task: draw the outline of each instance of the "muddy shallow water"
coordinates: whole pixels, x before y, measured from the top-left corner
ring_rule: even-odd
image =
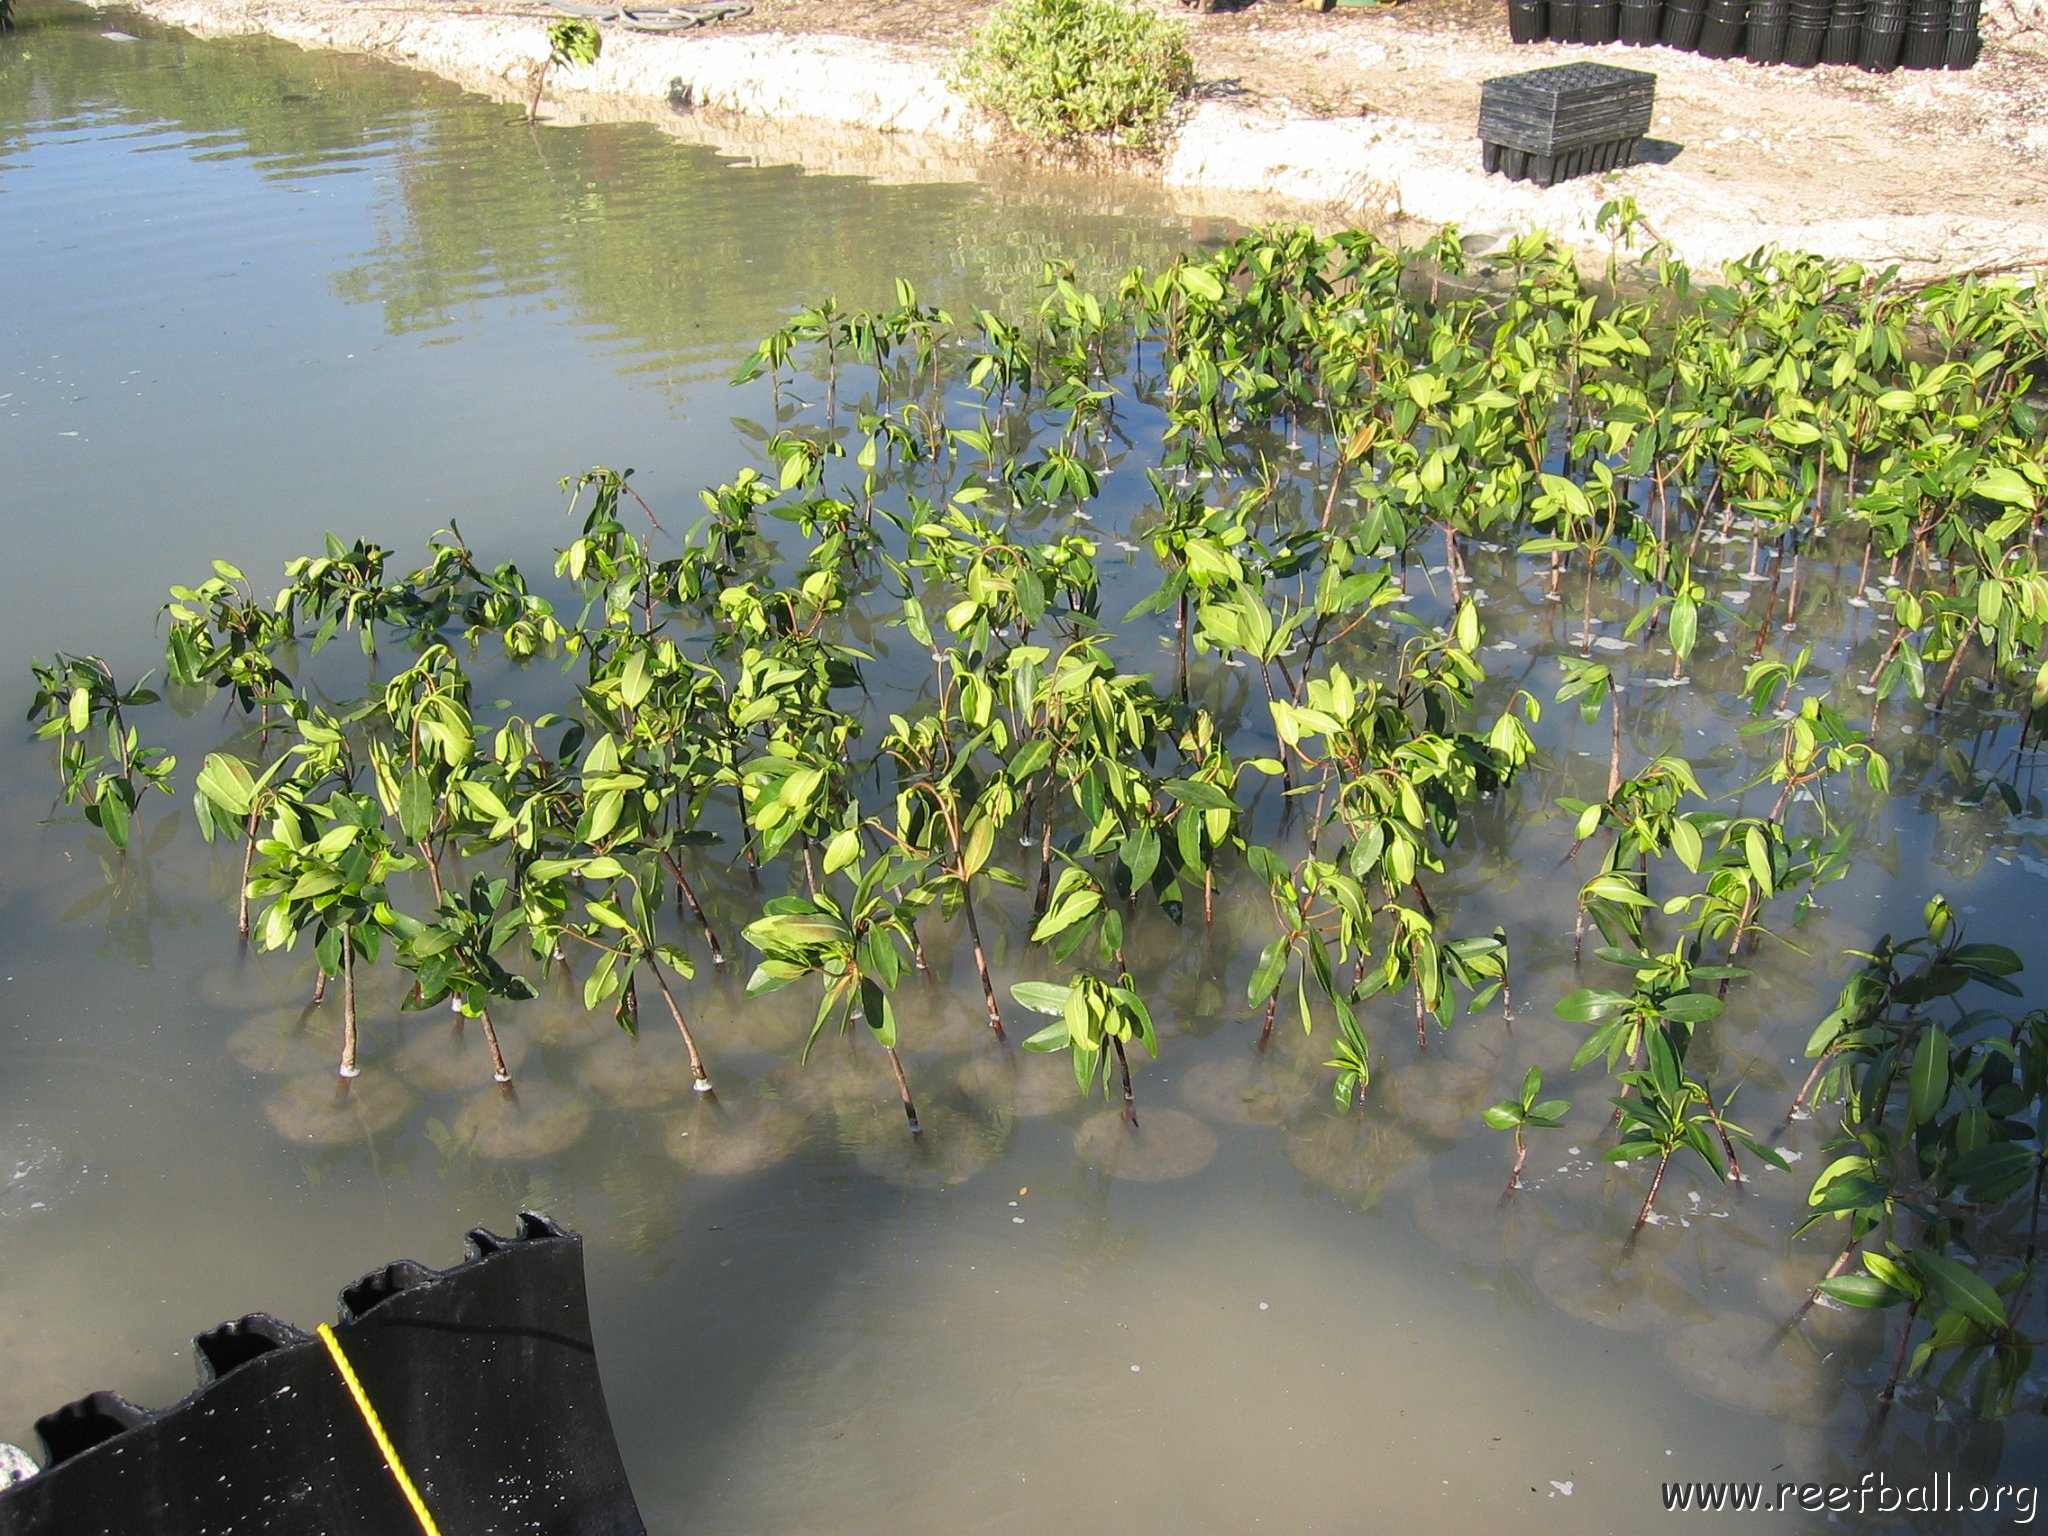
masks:
[[[1478,1113],[1581,1039],[1548,1005],[1578,983],[1554,913],[1572,900],[1568,823],[1529,798],[1483,825],[1447,880],[1464,931],[1515,930],[1517,1018],[1465,1020],[1420,1056],[1397,1008],[1381,1021],[1369,1113],[1337,1115],[1318,1042],[1284,1026],[1263,1056],[1240,1000],[1266,915],[1249,882],[1225,890],[1216,931],[1137,923],[1133,966],[1161,975],[1162,1060],[1138,1065],[1139,1129],[1082,1100],[1063,1064],[990,1045],[964,944],[934,940],[938,979],[901,999],[930,1145],[908,1143],[887,1073],[865,1041],[827,1041],[805,1069],[791,1061],[809,1007],[790,993],[742,1004],[736,981],[701,976],[688,995],[713,1054],[716,1100],[691,1095],[671,1031],[627,1045],[558,978],[504,1023],[516,1097],[491,1088],[480,1041],[442,1014],[399,1016],[392,977],[366,982],[365,1075],[337,1102],[330,1016],[306,1013],[310,960],[239,953],[227,918],[236,865],[166,799],[125,865],[50,814],[47,754],[18,739],[0,747],[0,1439],[27,1440],[34,1415],[97,1386],[163,1404],[189,1385],[188,1335],[250,1309],[317,1322],[342,1283],[394,1256],[451,1262],[462,1230],[538,1206],[585,1233],[602,1368],[635,1492],[654,1531],[1106,1528],[1622,1530],[1656,1514],[1664,1479],[2024,1474],[2048,1449],[2033,1424],[1958,1432],[1910,1399],[1864,1444],[1881,1336],[1841,1313],[1782,1340],[1773,1327],[1825,1264],[1825,1248],[1788,1242],[1816,1151],[1809,1124],[1790,1129],[1794,1170],[1733,1191],[1677,1170],[1636,1253],[1619,1251],[1644,1181],[1599,1161],[1606,1108],[1588,1081],[1564,1130],[1537,1136],[1526,1192],[1502,1208],[1508,1149]],[[635,466],[643,493],[679,515],[749,452],[766,391],[724,384],[754,339],[800,302],[885,303],[896,275],[955,310],[1026,303],[1048,255],[1098,275],[1168,258],[1196,232],[1066,205],[740,169],[633,128],[538,130],[417,78],[270,45],[210,44],[34,6],[0,53],[0,432],[14,484],[0,658],[25,709],[29,656],[96,650],[131,675],[153,665],[163,589],[227,555],[262,582],[329,528],[413,554],[451,521],[488,557],[540,570],[570,529],[553,482],[596,461]],[[1951,806],[1894,801],[1865,828],[1869,855],[1785,950],[1767,952],[1717,1042],[1777,1105],[1804,1074],[1795,1054],[1839,982],[1839,951],[1909,924],[1936,883],[1993,939],[2022,946],[2041,911],[2039,832]],[[1503,672],[1537,669],[1559,621],[1500,586],[1489,615]],[[1545,793],[1580,792],[1605,770],[1605,737],[1555,721]],[[1636,752],[1722,724],[1712,704],[1673,697],[1629,743]],[[986,917],[998,971],[1023,960],[1024,922],[1000,909]],[[1127,608],[1151,578],[1134,564],[1106,575],[1105,611]],[[183,701],[181,753],[210,746],[214,706]],[[746,896],[737,873],[710,893],[730,932]]]

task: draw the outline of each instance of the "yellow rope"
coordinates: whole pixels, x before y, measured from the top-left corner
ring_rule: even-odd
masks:
[[[317,1332],[345,1383],[386,1464],[411,1508],[425,1536],[442,1536],[403,1464],[332,1328],[322,1323]]]

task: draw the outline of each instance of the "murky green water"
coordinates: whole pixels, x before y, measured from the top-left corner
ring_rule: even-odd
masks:
[[[0,741],[0,1438],[26,1440],[34,1415],[95,1386],[163,1404],[189,1385],[188,1335],[244,1310],[318,1321],[341,1283],[392,1256],[452,1260],[463,1229],[538,1204],[586,1233],[601,1355],[621,1444],[651,1528],[665,1532],[1144,1530],[1624,1530],[1661,1517],[1660,1480],[1955,1472],[2027,1477],[2048,1449],[2035,1426],[1953,1431],[1909,1405],[1863,1444],[1880,1335],[1834,1313],[1788,1345],[1770,1332],[1823,1261],[1787,1240],[1812,1162],[1740,1194],[1677,1173],[1637,1256],[1617,1257],[1643,1182],[1597,1161],[1605,1106],[1588,1100],[1532,1156],[1532,1191],[1500,1210],[1506,1149],[1477,1113],[1581,1037],[1547,1013],[1571,980],[1569,821],[1540,814],[1544,797],[1598,785],[1607,744],[1558,720],[1547,736],[1560,771],[1488,822],[1446,879],[1462,931],[1514,930],[1522,1009],[1511,1034],[1489,1017],[1417,1057],[1393,1009],[1367,1117],[1335,1117],[1316,1049],[1284,1034],[1261,1059],[1240,999],[1266,916],[1250,886],[1226,891],[1217,933],[1140,924],[1133,959],[1164,976],[1165,1059],[1142,1070],[1143,1148],[1108,1139],[1058,1062],[989,1050],[963,946],[934,945],[944,983],[906,1000],[908,1055],[938,1150],[915,1159],[873,1056],[829,1046],[803,1074],[785,1064],[803,1004],[701,980],[693,1001],[717,1059],[720,1107],[693,1100],[665,1032],[630,1047],[557,988],[506,1026],[528,1113],[501,1125],[475,1042],[395,1010],[387,977],[350,1117],[332,1114],[330,1050],[294,1029],[310,962],[239,955],[223,915],[237,872],[166,805],[126,869],[104,863],[78,827],[50,826],[45,753]],[[263,43],[201,44],[122,18],[33,3],[0,52],[0,424],[7,488],[0,696],[26,707],[28,656],[96,649],[130,674],[152,664],[163,588],[227,554],[263,581],[328,527],[412,553],[453,521],[486,557],[540,569],[569,530],[554,480],[596,462],[635,466],[649,500],[681,516],[742,457],[763,395],[723,383],[750,343],[800,302],[886,303],[896,275],[955,310],[1027,299],[1048,255],[1106,274],[1186,248],[1191,231],[1051,200],[737,169],[640,128],[541,130],[413,76]],[[1910,923],[1936,885],[1979,912],[1980,936],[2026,947],[2040,915],[2037,832],[1930,799],[1866,828],[1869,857],[1762,972],[1717,1043],[1779,1104],[1804,1073],[1794,1056],[1839,980],[1838,951]],[[1478,562],[1505,675],[1558,648],[1560,620]],[[1639,754],[1722,725],[1710,706],[1672,701],[1629,744]],[[1020,921],[991,921],[998,971],[1025,947]],[[1122,611],[1151,577],[1112,572],[1104,610]],[[747,900],[738,875],[712,901],[731,922]]]

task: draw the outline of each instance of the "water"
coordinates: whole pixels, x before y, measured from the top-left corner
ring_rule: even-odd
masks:
[[[0,742],[0,1438],[26,1440],[34,1415],[96,1386],[160,1405],[190,1385],[189,1334],[250,1309],[316,1322],[342,1283],[393,1256],[452,1261],[463,1229],[536,1204],[585,1232],[600,1353],[622,1449],[651,1529],[666,1532],[1039,1528],[1623,1530],[1656,1513],[1661,1479],[1850,1476],[1867,1465],[2011,1477],[2042,1463],[2036,1427],[1955,1431],[1908,1402],[1870,1454],[1859,1448],[1882,1339],[1839,1314],[1783,1348],[1768,1336],[1820,1263],[1788,1242],[1817,1144],[1795,1127],[1802,1163],[1740,1194],[1675,1171],[1637,1262],[1616,1259],[1645,1180],[1597,1162],[1605,1107],[1586,1089],[1566,1129],[1534,1137],[1529,1193],[1498,1209],[1508,1150],[1477,1114],[1580,1040],[1547,1006],[1576,983],[1555,922],[1571,828],[1533,796],[1486,819],[1447,881],[1464,931],[1525,930],[1515,1030],[1476,1020],[1418,1058],[1394,1009],[1365,1120],[1329,1108],[1321,1045],[1286,1029],[1260,1059],[1240,999],[1267,919],[1249,884],[1227,891],[1208,969],[1198,926],[1139,925],[1133,959],[1161,975],[1165,1060],[1139,1069],[1143,1146],[1124,1145],[1053,1062],[988,1049],[964,944],[934,942],[941,984],[906,998],[907,1055],[936,1147],[916,1158],[875,1053],[830,1042],[803,1074],[785,1064],[809,1007],[792,993],[741,1005],[735,984],[707,978],[691,991],[722,1089],[715,1107],[690,1095],[665,1026],[630,1049],[556,985],[508,1024],[526,1114],[504,1124],[473,1039],[435,1018],[396,1020],[390,978],[371,984],[362,1078],[348,1119],[333,1115],[329,1045],[301,1027],[308,961],[240,956],[224,917],[237,869],[165,803],[124,869],[50,813],[47,754]],[[135,20],[47,6],[0,46],[0,428],[10,488],[0,670],[24,710],[28,656],[92,649],[131,675],[154,663],[163,590],[227,554],[263,583],[328,528],[415,555],[429,533],[455,522],[485,557],[540,571],[570,530],[554,480],[597,461],[637,467],[636,486],[679,518],[744,456],[767,398],[723,383],[753,340],[802,302],[887,303],[896,275],[953,309],[1027,302],[1047,255],[1098,274],[1171,257],[1192,231],[1031,192],[897,186],[734,167],[631,126],[529,132],[509,112],[402,73],[261,43],[197,43]],[[2034,838],[1953,806],[1897,806],[1866,829],[1873,856],[1798,937],[1811,956],[1768,957],[1722,1047],[1757,1064],[1756,1099],[1781,1104],[1804,1072],[1796,1051],[1837,984],[1828,957],[1914,919],[1930,865],[1991,939],[2021,942],[2040,912]],[[1499,666],[1548,693],[1533,642],[1561,622],[1493,583],[1489,624],[1530,648]],[[1552,794],[1598,787],[1606,735],[1558,721]],[[1109,574],[1105,611],[1121,612],[1151,580],[1137,564]],[[1022,923],[987,916],[999,971],[1024,954]],[[730,946],[747,894],[735,875],[710,891]],[[1660,717],[1666,735],[1719,724],[1705,703]],[[181,728],[187,755],[217,739],[211,705]]]

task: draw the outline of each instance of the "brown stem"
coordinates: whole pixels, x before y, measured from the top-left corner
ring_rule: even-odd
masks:
[[[884,1047],[898,1087],[909,1130],[912,1136],[921,1138],[921,1125],[910,1086],[900,1056],[894,1047]]]
[[[1120,1069],[1124,1108],[1124,1114],[1127,1124],[1134,1129],[1138,1126],[1133,1088],[1127,1056],[1121,1038],[1113,1035],[1109,1038]]]
[[[1650,1216],[1670,1159],[1670,1154],[1666,1153],[1660,1159],[1648,1192],[1631,1231],[1628,1242],[1632,1245]]]
[[[705,937],[714,966],[722,969],[727,963],[716,934],[705,913],[698,898],[679,861],[672,851],[664,850],[662,854],[680,893],[694,915]]]
[[[1184,705],[1189,701],[1188,655],[1189,599],[1184,588],[1178,599],[1176,615],[1177,695]]]
[[[1716,1130],[1723,1147],[1729,1167],[1731,1180],[1737,1184],[1747,1183],[1746,1178],[1741,1169],[1734,1146],[1723,1123],[1716,1117],[1715,1122]]]
[[[1902,646],[1908,633],[1902,624],[1896,628],[1892,641],[1866,679],[1866,685],[1874,688],[1880,676]]]
[[[420,839],[416,844],[430,878],[430,882],[437,906],[445,899],[445,893],[439,872],[436,854],[425,839]]]
[[[1940,687],[1934,708],[1937,712],[1944,708],[1957,677],[1962,663],[1974,636],[1974,630],[1966,630],[1957,645]]]
[[[1796,1322],[1817,1303],[1822,1295],[1821,1285],[1839,1275],[1860,1249],[1863,1239],[1857,1238],[1852,1240],[1833,1262],[1820,1282],[1813,1287],[1788,1321],[1788,1325]]]
[[[344,1080],[358,1076],[357,1055],[357,1029],[352,934],[345,927],[342,931],[342,955],[344,1038],[339,1074]]]
[[[994,989],[968,880],[963,878],[961,882],[963,909],[969,930],[974,957],[986,1006],[989,1027],[999,1041],[1005,1038],[997,997]]]
[[[1880,1416],[1889,1409],[1892,1404],[1903,1367],[1907,1348],[1917,1316],[1919,1301],[1915,1300],[1909,1306],[1891,1364],[1886,1384],[1878,1399]]]
[[[1824,1051],[1791,1103],[1786,1116],[1787,1125],[1802,1106],[1831,1062],[1831,1052]]]
[[[491,1056],[493,1068],[493,1082],[501,1084],[510,1083],[511,1076],[504,1059],[494,1024],[487,1010],[480,1010],[479,1017]]]
[[[1606,797],[1610,803],[1615,799],[1622,781],[1621,770],[1621,724],[1619,716],[1620,704],[1620,688],[1611,684],[1609,701],[1611,728],[1610,770]]]
[[[1040,871],[1033,912],[1034,919],[1044,916],[1049,901],[1051,878],[1051,859],[1054,820],[1053,785],[1047,781],[1040,845]]]
[[[647,963],[670,1013],[684,1041],[695,1081],[693,1085],[699,1091],[710,1092],[710,1082],[692,1033],[667,983],[660,964],[657,960],[649,959]]]

